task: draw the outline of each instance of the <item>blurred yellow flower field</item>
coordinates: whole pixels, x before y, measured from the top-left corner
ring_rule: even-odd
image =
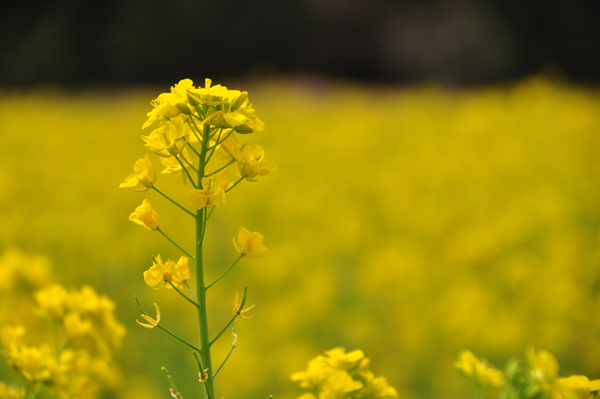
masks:
[[[592,380],[600,377],[600,102],[600,91],[533,78],[510,85],[451,92],[433,87],[386,89],[332,84],[304,86],[287,82],[251,83],[252,101],[266,129],[248,138],[249,147],[260,142],[275,173],[259,176],[260,183],[244,181],[226,199],[227,212],[214,212],[207,237],[207,271],[210,282],[239,255],[231,240],[258,253],[249,237],[238,237],[240,223],[249,232],[260,232],[268,249],[260,259],[243,259],[208,295],[214,333],[231,318],[232,294],[248,286],[254,319],[239,321],[237,349],[215,383],[225,398],[296,398],[305,392],[289,378],[318,354],[332,348],[361,349],[372,362],[372,375],[385,376],[400,398],[471,397],[473,389],[459,377],[453,363],[458,352],[467,348],[500,367],[530,344],[551,351],[561,363],[561,375],[584,374]],[[143,273],[154,266],[150,253],[177,260],[181,254],[157,232],[145,231],[127,219],[147,196],[160,219],[160,227],[186,248],[193,249],[193,226],[182,222],[181,211],[152,190],[141,194],[118,188],[126,177],[132,185],[153,183],[154,175],[143,163],[132,174],[132,165],[151,151],[144,151],[141,128],[151,107],[149,101],[166,88],[150,89],[69,93],[48,89],[27,93],[6,90],[0,94],[0,186],[0,272],[0,321],[13,323],[16,315],[30,313],[34,290],[56,282],[73,289],[87,283],[116,302],[116,317],[128,331],[114,359],[122,375],[116,394],[125,399],[165,397],[169,394],[161,366],[182,377],[178,387],[183,395],[197,392],[197,372],[188,348],[164,337],[161,331],[139,327],[135,294],[146,309],[159,302],[162,326],[176,326],[178,335],[197,337],[195,315],[172,290],[154,290],[145,283]],[[22,263],[1,256],[12,248],[49,257]],[[157,173],[156,184],[165,191],[181,182],[181,175]],[[215,358],[225,357],[229,343],[217,344]],[[0,364],[0,380],[4,380],[10,367]],[[188,204],[185,192],[180,192],[177,202]],[[19,301],[8,296],[19,288]]]

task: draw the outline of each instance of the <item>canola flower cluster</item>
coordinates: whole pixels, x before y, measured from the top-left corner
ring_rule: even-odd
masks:
[[[145,146],[156,154],[164,167],[160,174],[173,174],[181,177],[183,183],[192,187],[184,190],[188,205],[182,205],[157,188],[157,167],[147,154],[133,164],[133,171],[119,187],[139,192],[153,190],[193,218],[196,226],[195,249],[189,252],[167,235],[163,230],[157,213],[147,198],[129,215],[129,220],[151,231],[158,231],[184,254],[177,261],[169,259],[165,262],[160,254],[152,257],[153,265],[143,273],[145,284],[154,289],[173,289],[197,309],[200,344],[196,346],[160,324],[161,314],[159,306],[155,303],[156,317],[152,317],[138,304],[144,322],[136,321],[140,326],[149,329],[158,328],[192,349],[198,365],[198,378],[206,399],[214,398],[214,379],[238,344],[234,323],[236,318],[251,319],[247,314],[255,305],[244,307],[247,289],[242,297],[236,293],[232,320],[210,340],[206,304],[206,291],[228,273],[241,258],[260,258],[268,249],[262,244],[264,237],[260,233],[252,232],[241,226],[237,238],[233,237],[233,246],[238,255],[237,259],[214,280],[206,285],[204,280],[203,245],[207,222],[216,208],[225,207],[229,192],[243,180],[256,182],[258,178],[276,170],[270,167],[264,155],[264,149],[258,145],[240,144],[236,134],[246,135],[264,130],[264,124],[256,115],[247,93],[212,84],[211,79],[206,79],[204,87],[195,87],[190,79],[184,79],[171,88],[171,93],[163,93],[150,103],[153,107],[141,129],[151,129],[150,134],[142,136]],[[230,351],[217,369],[213,369],[210,346],[231,326],[232,341]],[[164,369],[171,386],[171,395],[177,399],[182,398],[169,372]],[[189,285],[192,275],[189,264],[193,262],[196,280],[196,290]],[[230,181],[231,174],[235,175],[235,181]],[[190,297],[183,292],[187,287]]]
[[[486,360],[477,358],[471,351],[465,350],[460,352],[454,366],[478,388],[478,397],[481,397],[481,387],[490,386],[504,389],[503,399],[590,399],[595,397],[600,388],[600,379],[591,380],[585,375],[573,375],[566,377],[558,377],[559,366],[558,362],[552,353],[543,349],[535,350],[532,345],[526,349],[526,362],[523,366],[518,359],[510,359],[503,372],[490,364]]]
[[[361,350],[356,350],[346,353],[344,348],[335,348],[325,352],[325,356],[320,355],[310,361],[306,371],[292,374],[292,380],[299,382],[301,387],[313,391],[304,394],[298,399],[390,399],[398,397],[397,391],[389,385],[384,377],[376,377],[369,369],[370,361]]]
[[[17,376],[22,377],[23,384],[0,382],[0,399],[35,398],[42,395],[59,398],[96,398],[103,388],[117,387],[119,376],[113,362],[112,351],[120,346],[126,328],[114,318],[115,303],[104,295],[99,295],[92,287],[84,285],[81,289],[68,290],[61,285],[55,284],[40,288],[52,279],[48,260],[43,257],[30,257],[14,250],[6,252],[0,259],[0,270],[14,270],[13,277],[30,266],[32,270],[25,273],[29,281],[39,288],[33,295],[34,301],[27,300],[27,296],[31,297],[31,289],[28,293],[8,292],[2,299],[15,299],[28,305],[29,309],[2,306],[6,311],[0,327],[0,352]]]

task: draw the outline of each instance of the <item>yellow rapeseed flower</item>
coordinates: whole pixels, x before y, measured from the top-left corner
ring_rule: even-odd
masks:
[[[252,316],[246,316],[247,313],[252,310],[255,306],[254,304],[242,310],[240,310],[241,303],[240,298],[239,292],[236,292],[235,303],[234,301],[233,315],[237,314],[240,318],[245,319],[251,319],[254,317]]]
[[[526,354],[529,364],[531,375],[534,380],[546,382],[551,381],[557,378],[559,367],[558,362],[554,356],[548,351],[543,349],[535,350],[533,346],[529,346],[526,350]]]
[[[143,273],[144,279],[148,286],[156,290],[165,287],[169,289],[172,288],[169,282],[175,285],[179,288],[184,288],[184,282],[190,279],[190,274],[187,257],[182,256],[176,264],[174,260],[169,260],[165,263],[163,263],[160,253],[154,258],[155,264]]]
[[[208,177],[204,177],[202,180],[202,189],[193,189],[188,192],[187,199],[191,207],[197,210],[206,207],[218,206],[216,207],[221,208],[225,205],[227,195],[226,190],[232,185],[228,180],[228,168],[226,168],[222,171],[215,175]]]
[[[138,206],[133,213],[129,216],[129,220],[134,222],[152,231],[155,231],[159,229],[160,225],[157,213],[153,209],[149,200],[144,198],[142,205]]]
[[[363,387],[363,383],[352,378],[347,371],[341,370],[337,370],[329,375],[320,386],[319,399],[344,399],[348,393],[354,391],[361,389]]]
[[[157,176],[156,165],[153,165],[149,159],[147,153],[144,158],[137,160],[133,166],[133,173],[126,177],[125,181],[119,185],[119,188],[134,187],[141,183],[145,188],[132,189],[134,191],[140,192],[149,190],[155,184]]]
[[[356,350],[346,353],[344,348],[335,348],[324,352],[327,357],[327,361],[334,369],[348,370],[356,366],[364,357],[364,353],[360,350]]]
[[[184,185],[187,181],[187,176],[183,169],[182,164],[189,170],[189,166],[193,162],[186,149],[184,149],[179,153],[179,158],[182,163],[179,162],[178,158],[174,157],[168,157],[170,158],[162,157],[160,159],[161,163],[165,166],[165,169],[160,172],[163,174],[168,174],[173,173],[177,175],[181,175],[183,178]]]
[[[73,311],[66,314],[63,320],[64,329],[66,334],[68,338],[73,339],[78,339],[90,333],[93,327],[91,321],[83,318],[81,314],[75,311]]]
[[[553,398],[566,399],[585,399],[589,397],[592,390],[597,390],[599,380],[591,381],[586,376],[580,375],[574,375],[564,378],[559,378],[552,384],[553,394]]]
[[[504,377],[502,372],[486,362],[485,360],[481,360],[468,350],[464,350],[459,353],[458,360],[454,362],[454,366],[458,369],[476,385],[491,385],[495,387],[501,387],[504,383]]]
[[[146,147],[162,157],[169,157],[177,155],[185,148],[190,138],[191,133],[189,125],[178,119],[173,119],[160,124],[158,128],[154,130],[147,136],[142,136]]]
[[[21,343],[21,339],[24,335],[26,330],[24,326],[20,325],[13,326],[9,325],[4,325],[0,330],[0,342],[3,347],[8,349]]]
[[[257,181],[256,176],[263,176],[271,172],[277,171],[277,168],[270,168],[267,161],[264,156],[264,149],[259,145],[245,145],[237,152],[236,157],[239,173],[249,181]]]
[[[257,258],[262,257],[264,252],[268,250],[262,243],[264,236],[257,232],[251,232],[242,226],[240,226],[237,242],[233,237],[233,244],[237,252],[241,254],[247,258]]]
[[[163,93],[150,103],[154,108],[147,114],[148,119],[142,126],[143,129],[152,125],[153,123],[163,121],[178,116],[182,112],[178,106],[187,105],[187,95],[186,90],[189,88],[193,88],[193,82],[189,79],[183,79],[171,89],[171,93]]]
[[[47,288],[37,291],[35,295],[35,298],[42,312],[55,317],[62,317],[63,313],[64,313],[65,303],[68,297],[67,289],[57,284],[54,284]]]

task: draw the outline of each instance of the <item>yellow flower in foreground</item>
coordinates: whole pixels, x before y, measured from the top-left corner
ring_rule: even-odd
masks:
[[[136,320],[137,324],[146,328],[151,329],[152,329],[157,326],[160,321],[161,316],[159,306],[155,303],[154,302],[155,309],[156,307],[157,316],[156,320],[152,318],[149,316],[142,314],[142,318],[144,318],[149,324],[138,322],[140,321]]]
[[[237,244],[235,238],[233,238],[233,243],[235,248],[237,252],[248,258],[258,258],[263,256],[263,252],[265,252],[268,250],[262,243],[264,236],[257,232],[252,232],[252,233],[248,230],[241,226],[239,230]]]
[[[491,385],[498,388],[504,384],[504,377],[502,372],[486,362],[485,360],[480,360],[471,352],[467,350],[459,352],[458,360],[454,362],[454,366],[458,369],[476,385]]]
[[[264,156],[264,149],[259,145],[245,145],[236,153],[236,158],[238,161],[238,169],[242,177],[249,181],[256,181],[257,176],[263,176],[271,172],[277,171],[277,168],[270,168]]]
[[[150,103],[154,108],[147,114],[148,119],[142,126],[143,129],[152,125],[153,123],[168,120],[181,114],[181,110],[178,106],[184,106],[188,103],[186,91],[189,88],[193,88],[193,82],[189,79],[184,79],[171,88],[171,93],[163,93]]]
[[[172,288],[169,282],[175,285],[179,288],[184,288],[184,282],[190,279],[190,273],[188,263],[188,258],[182,256],[176,264],[174,260],[169,260],[164,264],[160,255],[160,253],[154,260],[155,262],[151,268],[143,273],[144,279],[148,286],[156,290],[165,287],[169,289]]]
[[[241,303],[240,298],[239,292],[236,292],[235,303],[234,302],[233,315],[237,314],[240,318],[245,319],[250,319],[254,317],[252,316],[244,316],[256,306],[252,305],[242,310],[240,310]]]
[[[590,381],[587,376],[579,375],[573,375],[565,378],[558,378],[552,386],[553,390],[553,398],[576,399],[587,399],[590,395],[591,391],[597,391],[600,387],[600,380]]]
[[[144,158],[138,160],[133,166],[133,173],[126,178],[124,182],[120,184],[119,188],[134,187],[139,183],[140,183],[146,188],[132,189],[139,192],[150,190],[156,181],[157,176],[156,165],[153,165],[149,159],[147,153]],[[149,176],[151,172],[153,176]]]
[[[157,213],[153,209],[149,200],[144,198],[142,205],[138,206],[133,213],[129,216],[129,220],[134,222],[152,231],[155,231],[160,228],[160,225]]]
[[[181,164],[176,157],[170,157],[168,158],[164,157],[159,158],[161,162],[166,168],[160,172],[163,174],[168,174],[173,173],[177,175],[182,175],[184,184],[187,182],[187,177]],[[186,149],[183,149],[179,155],[179,159],[188,170],[190,169],[188,166],[192,164],[192,160],[189,155]]]
[[[143,139],[147,148],[154,151],[158,155],[162,157],[171,157],[179,154],[186,146],[190,136],[190,129],[188,125],[179,119],[174,119],[165,123],[161,123],[159,127],[153,131],[147,136],[142,136]]]

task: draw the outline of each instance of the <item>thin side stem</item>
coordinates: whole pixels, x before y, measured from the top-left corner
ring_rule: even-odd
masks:
[[[192,259],[194,259],[196,258],[192,255],[169,237],[161,230],[163,229],[158,228],[157,231],[158,231],[166,238],[183,252],[189,257]]]
[[[154,186],[152,186],[152,190],[153,189],[167,199],[184,211],[190,215],[195,218],[196,216],[195,214],[188,210],[184,207],[175,201],[159,190]]]
[[[198,307],[198,304],[194,301],[188,297],[182,292],[171,282],[168,283],[183,297],[188,301],[194,305],[194,306]]]
[[[234,129],[233,129],[221,140],[216,142],[215,145],[212,146],[207,149],[210,150],[226,141],[229,136],[234,132]]]
[[[197,151],[191,144],[188,140],[187,145],[198,157],[200,155]]]
[[[233,340],[231,347],[227,355],[221,364],[213,375],[213,379],[218,374],[221,369],[225,364],[229,358],[231,354],[235,348],[235,329],[233,325],[232,328],[232,336],[234,337]]]
[[[231,190],[242,181],[245,177],[241,177],[240,179],[235,182],[232,186],[225,191],[226,193],[230,191]]]
[[[236,313],[228,323],[222,330],[210,343],[211,347],[213,343],[217,341],[220,337],[228,328],[234,321],[237,317],[238,316]]]
[[[197,189],[198,187],[194,181],[184,165],[181,161],[178,156],[175,156],[175,157],[181,166],[184,172],[190,180],[190,181],[194,187],[195,188]]]
[[[217,282],[229,272],[237,263],[237,262],[245,255],[241,254],[239,256],[228,269],[227,269],[218,277],[212,282],[208,285],[207,284],[206,289],[210,288],[213,285]]]
[[[188,159],[184,156],[182,156],[182,158],[188,166],[189,167],[197,173],[198,173],[198,170],[193,166],[191,162],[187,160]]]
[[[236,161],[234,160],[236,159],[232,159],[232,160],[222,167],[206,175],[206,177],[211,176],[221,171]]]
[[[188,280],[184,281],[184,283],[187,287],[189,290],[195,301],[197,301],[197,298],[195,294],[190,286],[187,281]]]
[[[216,150],[217,144],[216,144],[212,146],[210,151],[211,151],[209,155],[207,155],[207,157],[203,165],[205,167],[211,159],[214,154],[215,150]],[[219,141],[223,130],[224,129],[220,128],[219,133],[215,142],[216,143]]]

